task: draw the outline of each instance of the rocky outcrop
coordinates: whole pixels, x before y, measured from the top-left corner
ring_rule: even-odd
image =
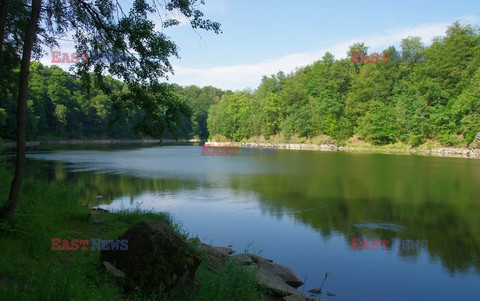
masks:
[[[279,297],[284,297],[292,295],[304,297],[303,293],[287,284],[280,276],[267,269],[260,267],[256,269],[257,280],[258,278],[259,285],[268,291],[274,296]]]
[[[450,148],[436,148],[438,149],[434,149],[429,152],[432,155],[442,157],[458,157],[463,158],[467,157],[474,158],[480,158],[480,149],[472,149]]]
[[[270,275],[274,275],[278,276],[281,280],[287,284],[292,287],[297,288],[303,285],[304,283],[291,269],[285,266],[268,261],[262,260],[257,261],[257,265],[260,271],[265,274]]]
[[[307,298],[303,293],[296,289],[303,284],[303,281],[288,267],[275,263],[271,260],[255,255],[245,253],[231,258],[238,263],[247,266],[255,272],[260,286],[267,290],[275,297],[285,297],[293,295],[303,298]]]
[[[432,149],[400,149],[390,148],[360,147],[338,146],[334,144],[322,144],[318,145],[314,144],[300,144],[286,143],[277,144],[253,143],[247,144],[251,147],[275,147],[279,149],[300,150],[328,151],[359,152],[390,153],[404,153],[436,156],[441,157],[450,157],[473,158],[480,158],[480,131],[476,137],[475,141],[468,148],[456,148],[444,147]],[[205,142],[212,146],[236,146],[241,147],[243,144],[224,142]]]
[[[244,266],[256,274],[259,286],[268,291],[271,295],[269,300],[283,300],[282,297],[292,297],[287,300],[306,300],[310,299],[297,289],[299,286],[303,285],[303,281],[288,267],[275,263],[272,260],[255,255],[246,253],[235,255],[230,255],[234,253],[233,249],[222,247],[210,246],[194,240],[194,242],[202,252],[207,266],[212,270],[219,271],[225,266],[228,261],[233,261]]]
[[[217,142],[211,141],[213,142],[206,142],[206,144],[213,146],[236,146],[240,147],[244,146],[248,148],[251,147],[257,148],[264,147],[269,147],[274,146],[279,149],[302,150],[307,150],[330,151],[338,151],[339,147],[336,145],[331,143],[317,144],[295,143],[282,143],[278,144],[262,143],[249,143],[243,144],[224,142]]]
[[[235,262],[249,270],[256,275],[258,286],[268,293],[267,300],[314,300],[297,289],[305,283],[288,267],[275,263],[271,260],[257,255],[245,253],[233,256],[234,252],[230,247],[221,247],[204,244],[197,238],[186,241],[172,230],[170,226],[162,222],[147,220],[143,220],[136,224],[120,236],[116,241],[128,241],[128,248],[124,250],[113,250],[113,242],[100,252],[100,260],[108,273],[114,277],[127,291],[139,288],[150,293],[157,293],[162,286],[164,292],[171,292],[183,287],[190,283],[194,284],[194,278],[196,270],[202,260],[211,271],[221,272],[229,262]]]
[[[102,250],[100,254],[100,261],[110,263],[105,265],[110,273],[117,275],[117,277],[121,277],[122,273],[126,276],[124,287],[127,291],[132,290],[138,287],[148,292],[155,293],[162,287],[165,293],[185,286],[193,281],[196,270],[200,264],[201,258],[193,248],[168,225],[162,222],[150,220],[142,220],[136,224],[120,236],[117,240],[128,240],[128,250]]]
[[[192,241],[202,253],[202,257],[209,268],[214,271],[219,271],[226,266],[228,261],[233,261],[243,266],[252,271],[257,276],[258,285],[269,293],[267,300],[286,300],[311,300],[301,292],[297,288],[303,285],[303,281],[288,267],[275,263],[271,260],[257,255],[245,253],[236,255],[231,255],[235,252],[230,248],[212,246],[202,243],[197,239],[193,239]]]
[[[213,271],[219,271],[225,267],[228,256],[234,253],[232,249],[227,247],[213,246],[206,244],[202,243],[198,238],[195,238],[190,241],[200,252],[205,263],[208,268]]]
[[[480,130],[475,137],[473,141],[469,146],[469,149],[480,149]]]

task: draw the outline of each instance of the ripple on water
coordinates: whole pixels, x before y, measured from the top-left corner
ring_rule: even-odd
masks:
[[[354,224],[354,227],[361,228],[373,229],[374,230],[378,229],[387,230],[398,233],[404,230],[404,227],[400,225],[392,223],[386,222],[366,222],[364,223],[358,224]]]

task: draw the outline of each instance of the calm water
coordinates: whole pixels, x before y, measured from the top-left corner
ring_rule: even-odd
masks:
[[[280,151],[277,157],[202,157],[199,146],[142,147],[32,150],[28,156],[28,173],[38,176],[47,176],[53,180],[69,182],[84,196],[86,202],[109,209],[132,208],[171,212],[191,234],[198,235],[202,240],[220,245],[231,245],[239,252],[247,249],[293,268],[300,277],[306,279],[305,291],[319,285],[327,271],[335,277],[326,280],[323,288],[338,294],[330,300],[478,300],[480,291],[480,160],[394,155],[292,151]],[[351,238],[385,239],[390,241],[389,250],[351,250]],[[398,245],[398,239],[428,240],[428,249],[414,251],[402,251]]]

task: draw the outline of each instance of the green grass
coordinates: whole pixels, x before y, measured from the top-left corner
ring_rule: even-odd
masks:
[[[202,286],[202,288],[196,297],[195,295],[195,300],[209,301],[214,300],[234,300],[257,301],[263,299],[262,293],[258,290],[256,280],[251,271],[231,262],[222,273],[213,273],[202,265],[197,272],[197,279]]]
[[[182,236],[187,237],[180,224],[173,220],[168,214],[136,211],[125,211],[113,213],[95,213],[83,207],[78,195],[67,186],[34,179],[24,179],[21,198],[13,223],[0,223],[0,300],[169,300],[168,296],[149,296],[139,292],[125,296],[110,276],[104,273],[99,261],[100,251],[51,251],[51,238],[74,239],[88,239],[93,238],[114,239],[138,221],[142,219],[153,219],[163,221],[171,225]],[[200,285],[200,290],[195,294],[187,293],[175,299],[190,300],[261,300],[262,296],[256,285],[256,280],[253,272],[234,264],[229,264],[221,273],[215,273],[209,270],[202,264],[198,270],[196,279]],[[11,173],[3,167],[0,171],[0,205],[7,199]],[[94,224],[90,221],[99,217],[106,222]]]

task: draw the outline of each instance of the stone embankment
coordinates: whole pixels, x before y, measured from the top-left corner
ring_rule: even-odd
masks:
[[[441,157],[450,157],[473,158],[480,158],[480,148],[437,148],[429,150],[421,149],[396,149],[361,147],[356,147],[338,146],[334,144],[322,144],[318,145],[314,144],[278,144],[250,143],[244,144],[225,142],[207,142],[205,143],[214,146],[242,146],[249,145],[249,147],[271,146],[278,147],[278,149],[301,150],[326,151],[365,152],[388,153],[405,153],[436,156]],[[480,133],[479,136],[479,140],[480,142]]]

